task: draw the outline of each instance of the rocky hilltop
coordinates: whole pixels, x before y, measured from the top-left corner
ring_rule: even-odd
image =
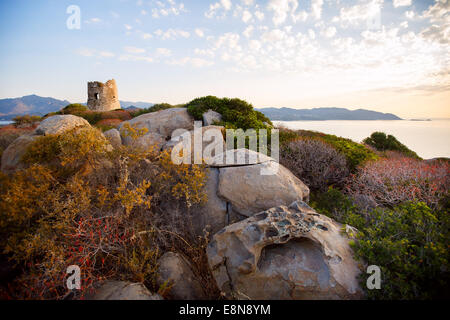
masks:
[[[261,175],[261,167],[271,167],[275,162],[273,158],[256,154],[257,162],[249,162],[249,150],[245,150],[246,163],[238,165],[211,164],[207,168],[207,179],[205,187],[208,200],[199,207],[192,217],[196,232],[200,235],[204,229],[209,230],[211,241],[207,250],[208,263],[217,286],[228,298],[236,299],[354,299],[363,297],[356,278],[360,271],[353,257],[348,238],[340,232],[342,226],[331,219],[317,213],[305,203],[309,198],[309,188],[281,164],[277,174],[271,175]],[[122,124],[118,129],[113,129],[104,133],[104,139],[109,140],[109,148],[119,148],[123,145],[139,145],[142,149],[156,145],[160,151],[174,146],[170,138],[177,129],[194,130],[194,119],[185,108],[172,108],[139,116]],[[59,135],[72,130],[81,130],[90,126],[86,120],[72,115],[56,115],[43,120],[32,134],[20,137],[2,153],[2,171],[11,173],[23,167],[21,159],[28,146],[41,136]],[[160,259],[159,284],[169,280],[173,282],[170,297],[177,299],[201,299],[205,296],[188,260],[181,255],[167,252]],[[92,299],[156,299],[146,288],[133,287],[121,282],[109,282],[102,285]],[[128,124],[137,129],[145,128],[147,133],[134,141],[124,133]],[[206,126],[203,131],[218,127]]]

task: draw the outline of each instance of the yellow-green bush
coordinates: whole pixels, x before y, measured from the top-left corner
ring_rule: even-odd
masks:
[[[2,288],[10,298],[41,299],[61,299],[68,293],[65,287],[66,268],[70,265],[79,265],[82,272],[82,289],[77,297],[81,298],[92,290],[95,283],[105,279],[129,280],[143,283],[153,292],[159,291],[155,281],[158,256],[168,250],[178,251],[191,258],[198,273],[209,272],[205,265],[205,242],[180,227],[169,228],[170,220],[185,221],[189,216],[191,206],[207,199],[204,192],[205,172],[202,166],[173,165],[168,152],[158,153],[153,148],[139,149],[124,147],[114,150],[109,149],[107,142],[97,129],[85,128],[67,132],[61,135],[42,136],[30,145],[23,159],[27,167],[9,176],[0,174],[0,225],[1,251],[22,271],[19,277],[10,282],[8,289]],[[165,202],[178,204],[179,212],[169,212],[162,207]],[[205,288],[210,287],[210,294],[217,295],[216,289],[205,281]]]

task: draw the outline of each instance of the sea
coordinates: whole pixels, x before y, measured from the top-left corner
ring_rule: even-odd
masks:
[[[364,121],[350,120],[352,121],[340,120],[318,121],[272,121],[276,126],[283,126],[290,129],[299,129],[316,131],[351,139],[359,143],[374,132],[379,131],[394,135],[398,140],[417,153],[421,158],[428,159],[443,157],[450,158],[450,119],[440,119],[428,121],[402,120],[392,120],[386,121],[382,120]]]

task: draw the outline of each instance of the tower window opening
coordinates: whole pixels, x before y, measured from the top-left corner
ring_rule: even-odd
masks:
[[[95,93],[95,99],[98,100],[99,100],[99,93]]]

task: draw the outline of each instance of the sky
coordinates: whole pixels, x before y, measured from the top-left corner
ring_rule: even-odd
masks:
[[[1,0],[0,5],[0,98],[15,97],[32,94],[85,103],[87,97],[87,81],[117,80],[120,100],[153,102],[184,103],[201,96],[237,97],[248,101],[256,107],[284,107],[299,108],[330,107],[361,108],[394,113],[404,118],[425,117],[450,117],[450,0],[160,0],[133,0],[47,1]]]

